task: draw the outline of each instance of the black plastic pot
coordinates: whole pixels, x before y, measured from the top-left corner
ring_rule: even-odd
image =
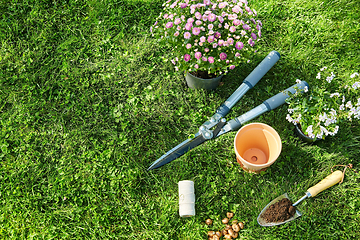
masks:
[[[306,135],[303,133],[299,124],[296,124],[295,126],[295,130],[294,130],[298,137],[305,142],[309,143],[313,143],[317,141],[322,140],[322,138],[311,138]]]
[[[192,89],[202,89],[211,90],[216,89],[219,84],[221,79],[224,76],[222,75],[221,75],[215,78],[209,79],[205,79],[199,78],[193,75],[188,72],[185,73],[185,78],[188,86]]]

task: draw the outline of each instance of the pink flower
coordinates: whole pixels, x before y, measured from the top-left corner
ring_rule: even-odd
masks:
[[[236,6],[232,8],[232,11],[236,13],[239,13],[240,12],[240,8],[237,4]]]
[[[205,48],[204,50],[205,52],[209,52],[210,51],[209,48]]]
[[[203,37],[200,37],[200,42],[205,42],[206,41],[206,37],[205,36],[201,36]]]
[[[180,24],[181,23],[181,19],[180,18],[176,18],[174,22],[176,25]]]
[[[176,37],[179,35],[179,31],[176,31],[174,34],[175,38]]]
[[[229,4],[227,2],[223,2],[219,3],[219,8],[222,9],[220,8],[224,8]]]
[[[244,31],[245,30],[250,30],[251,29],[249,25],[245,24],[243,26]]]
[[[234,39],[232,38],[228,38],[227,41],[231,46],[234,42]]]
[[[211,3],[211,1],[209,0],[204,0],[204,4],[206,5],[210,5]]]
[[[187,3],[181,3],[180,6],[182,8],[186,8],[188,6]]]
[[[192,29],[192,33],[195,35],[199,35],[200,33],[200,29],[195,27],[195,28]]]
[[[221,34],[218,32],[216,32],[214,36],[216,37],[214,38],[218,38],[217,39],[221,37]]]
[[[185,40],[186,39],[190,39],[191,35],[189,32],[185,32],[184,35]]]
[[[224,22],[224,18],[222,16],[218,16],[218,19],[220,23],[223,23]]]
[[[164,18],[167,19],[169,15],[170,14],[164,14]]]
[[[235,57],[240,57],[241,55],[241,54],[237,52],[235,55]]]
[[[236,31],[236,27],[235,26],[231,26],[229,30],[230,32],[234,33]]]
[[[189,54],[185,54],[184,57],[184,61],[186,61],[187,62],[191,60],[191,56]]]
[[[187,45],[186,43],[186,48],[189,49],[190,49],[192,45],[189,43]]]
[[[196,64],[193,66],[197,69],[200,67],[198,66],[200,65]]]
[[[261,30],[259,30],[258,33],[259,38],[261,38]]]
[[[219,40],[218,43],[219,46],[223,46],[224,42],[224,40]]]
[[[202,18],[203,21],[207,21],[208,20],[208,16],[207,15],[203,15]]]
[[[186,22],[185,29],[189,31],[190,31],[193,25],[191,24],[193,23],[188,22],[187,24]]]
[[[208,36],[207,42],[208,41],[210,43],[212,43],[214,41],[215,37],[212,35]]]
[[[220,54],[220,59],[222,60],[226,60],[227,56],[227,54],[223,52],[221,53]]]
[[[251,33],[251,37],[252,37],[254,41],[255,39],[256,41],[257,37],[255,33]]]
[[[201,25],[202,23],[202,21],[198,20],[194,23],[197,25]]]
[[[173,26],[173,22],[169,22],[164,26],[167,28],[171,28]]]
[[[210,57],[212,56],[208,57],[208,62],[210,63],[214,63],[214,57]]]
[[[232,70],[235,68],[235,65],[232,65],[229,67],[231,71]]]
[[[216,43],[214,43],[213,46],[213,48],[217,48],[218,44]]]
[[[234,25],[237,26],[241,24],[241,21],[237,19],[236,18],[233,22]]]
[[[213,24],[209,24],[208,27],[209,30],[213,29],[214,25]]]
[[[197,19],[201,19],[202,17],[201,13],[200,12],[196,12],[195,15],[195,16]]]
[[[238,42],[235,44],[235,48],[238,50],[241,50],[243,48],[244,44],[242,42]]]
[[[204,55],[202,58],[202,61],[207,61],[207,59]]]
[[[186,21],[189,23],[193,23],[195,20],[192,18],[190,18]]]
[[[234,20],[237,19],[237,14],[231,14],[229,15],[228,16],[229,21],[230,20]]]
[[[201,52],[196,52],[195,54],[195,58],[198,59],[200,59],[202,56]]]
[[[208,19],[210,22],[214,22],[216,19],[216,15],[212,13],[208,15]]]
[[[255,42],[250,38],[249,37],[248,44],[253,47],[255,44]]]

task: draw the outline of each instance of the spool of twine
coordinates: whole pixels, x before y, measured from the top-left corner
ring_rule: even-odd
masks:
[[[194,186],[194,182],[189,180],[183,180],[185,181],[181,181],[178,183],[179,193],[179,213],[180,217],[190,217],[195,215],[195,197]]]

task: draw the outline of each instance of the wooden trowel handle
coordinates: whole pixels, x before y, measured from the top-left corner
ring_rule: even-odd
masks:
[[[319,193],[328,188],[336,184],[342,180],[343,174],[341,171],[337,170],[338,171],[335,171],[317,184],[315,186],[311,187],[307,190],[311,195],[313,197],[314,197]]]

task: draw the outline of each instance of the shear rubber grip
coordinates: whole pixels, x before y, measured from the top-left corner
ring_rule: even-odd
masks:
[[[280,106],[285,103],[285,101],[289,96],[289,91],[292,95],[293,94],[295,93],[297,89],[301,90],[301,91],[305,89],[305,87],[309,88],[309,86],[307,82],[305,81],[301,81],[300,83],[296,84],[289,88],[281,92],[265,101],[264,102],[264,103],[268,109],[268,111],[272,110]]]
[[[280,54],[276,51],[274,50],[270,52],[254,70],[245,78],[244,83],[246,84],[251,88],[256,85],[261,78],[271,69],[280,58]]]
[[[216,111],[216,113],[220,114],[222,117],[226,116],[230,110],[225,104],[222,104]]]

